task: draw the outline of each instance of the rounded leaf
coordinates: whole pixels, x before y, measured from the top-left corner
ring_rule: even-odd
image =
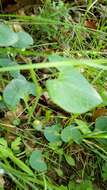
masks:
[[[16,79],[14,79],[8,84],[4,90],[3,95],[5,103],[10,107],[8,108],[15,109],[18,104],[20,100],[20,99],[24,99],[24,97],[30,95],[28,94],[33,94],[33,96],[36,92],[35,91],[35,86],[34,84],[27,81],[26,80],[23,76],[21,77],[20,77]]]
[[[14,46],[12,47],[21,48],[27,48],[31,45],[33,44],[33,40],[31,36],[27,33],[23,31],[19,32],[17,32],[18,37],[18,41],[12,45]]]
[[[43,159],[43,158],[42,154],[40,150],[37,150],[33,151],[30,157],[29,162],[32,168],[38,171],[38,172],[42,172],[47,170],[47,166]]]
[[[44,135],[49,142],[56,142],[60,141],[60,136],[59,131],[60,133],[60,127],[57,125],[52,125],[54,126],[46,127],[44,131]]]
[[[101,116],[97,118],[95,122],[95,131],[101,131],[99,132],[103,131],[106,132],[107,130],[107,116]]]
[[[68,126],[62,130],[61,137],[64,142],[68,142],[72,139],[71,132],[71,128],[72,127]]]
[[[9,46],[10,46],[17,42],[18,38],[17,34],[10,29],[10,27],[5,24],[0,24],[0,46],[6,46],[4,47]]]
[[[96,91],[82,75],[78,70],[70,66],[68,67],[64,66],[59,68],[60,72],[58,79],[48,80],[46,84],[50,97],[54,103],[55,103],[65,110],[66,111],[72,113],[78,113],[78,114],[86,112],[95,107],[102,102],[102,100],[98,93]],[[65,63],[66,65],[66,62]]]
[[[61,137],[64,142],[70,142],[68,141],[72,140],[78,144],[80,144],[82,140],[82,136],[80,132],[77,127],[72,126],[68,126],[62,130]]]

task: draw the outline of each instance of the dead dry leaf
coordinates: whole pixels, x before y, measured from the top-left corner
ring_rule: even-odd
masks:
[[[97,29],[97,24],[95,20],[92,20],[88,19],[90,20],[85,20],[84,25],[85,27],[95,30]]]
[[[100,108],[96,109],[93,113],[92,118],[93,123],[98,117],[103,116],[107,116],[107,109],[105,108]]]

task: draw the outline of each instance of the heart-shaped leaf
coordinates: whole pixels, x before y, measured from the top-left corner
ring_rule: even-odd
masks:
[[[64,142],[68,142],[72,140],[78,144],[80,144],[82,140],[82,136],[78,128],[74,126],[68,126],[62,130],[61,137]]]
[[[18,38],[17,34],[10,29],[10,27],[5,24],[0,24],[0,46],[6,46],[4,47],[9,46],[10,46],[17,42]]]
[[[13,47],[20,48],[27,48],[31,45],[33,44],[33,40],[31,36],[27,33],[23,31],[19,32],[17,32],[18,40],[17,42],[13,44]]]
[[[82,113],[86,112],[95,107],[102,102],[102,100],[98,93],[96,91],[83,76],[79,71],[71,66],[66,66],[66,59],[65,62],[65,66],[58,68],[60,72],[59,75],[58,79],[48,80],[46,84],[50,97],[54,103],[55,103],[65,110],[65,111],[73,113]],[[55,60],[56,62],[56,59]]]
[[[30,94],[31,94],[35,95],[36,93],[35,86],[34,84],[29,82],[22,76],[23,77],[16,78],[18,79],[13,79],[6,87],[4,90],[3,95],[5,103],[10,107],[8,108],[15,109],[18,104],[21,98],[22,99],[23,99]]]
[[[33,151],[30,157],[29,162],[32,168],[38,171],[38,172],[42,172],[47,170],[47,166],[43,159],[43,158],[42,154],[40,150],[37,150]]]
[[[44,131],[44,135],[49,142],[56,142],[60,141],[60,133],[59,135],[60,130],[60,126],[58,125],[52,125],[54,126],[46,127]]]

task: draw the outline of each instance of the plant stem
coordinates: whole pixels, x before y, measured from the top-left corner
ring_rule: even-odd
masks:
[[[31,60],[29,60],[29,64],[31,67],[30,71],[31,77],[35,85],[35,86],[36,100],[34,104],[31,109],[29,116],[28,123],[30,123],[32,115],[33,115],[34,110],[35,110],[39,100],[42,93],[42,89],[38,82],[37,78],[36,73],[32,67],[33,64],[32,64]]]
[[[107,70],[107,66],[101,65],[103,64],[107,64],[107,59],[103,59],[105,58],[101,59],[93,59],[95,60],[83,59],[80,60],[74,59],[66,61],[54,62],[50,62],[40,63],[25,65],[27,64],[12,66],[4,67],[0,68],[0,72],[12,71],[21,70],[27,70],[36,69],[51,68],[55,67],[57,68],[63,66],[81,66],[86,67],[86,66],[95,68],[100,69]]]

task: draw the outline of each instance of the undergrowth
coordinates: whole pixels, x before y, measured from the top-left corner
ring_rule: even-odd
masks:
[[[17,14],[0,14],[1,21],[0,26],[0,190],[14,190],[27,190],[31,189],[38,190],[97,190],[106,190],[107,182],[107,111],[107,76],[107,58],[106,60],[107,52],[107,18],[106,20],[107,5],[106,1],[93,1],[89,0],[86,4],[79,1],[68,2],[58,1],[46,1],[38,7],[34,7],[33,10],[22,10],[23,15]]]

